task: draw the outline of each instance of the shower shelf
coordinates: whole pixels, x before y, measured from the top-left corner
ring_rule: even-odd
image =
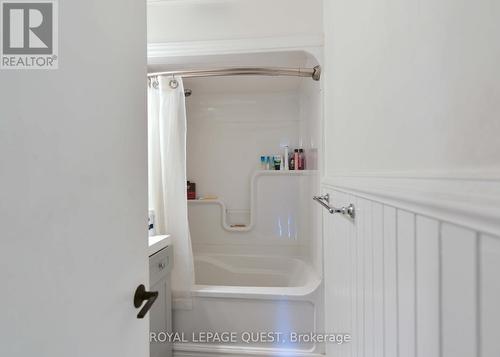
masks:
[[[206,199],[188,200],[188,204],[216,204],[221,207],[222,227],[226,230],[232,232],[246,232],[251,231],[254,227],[255,204],[256,188],[256,181],[259,176],[306,176],[318,174],[318,170],[259,170],[254,172],[251,179],[250,196],[250,224],[244,227],[233,227],[227,223],[227,208],[224,202],[219,199]]]
[[[254,175],[267,176],[302,176],[313,175],[318,173],[318,170],[259,170],[254,173]]]

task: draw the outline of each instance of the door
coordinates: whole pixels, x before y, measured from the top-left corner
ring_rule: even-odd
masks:
[[[59,69],[0,69],[0,272],[2,317],[0,321],[0,356],[75,357],[101,356],[144,357],[148,355],[148,319],[136,319],[137,311],[133,305],[133,296],[137,285],[148,282],[147,223],[146,39],[146,0],[88,0],[84,1],[60,1],[53,20],[58,22]]]

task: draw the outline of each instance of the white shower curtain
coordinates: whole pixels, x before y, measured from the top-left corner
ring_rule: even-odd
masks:
[[[193,259],[187,212],[186,161],[186,119],[185,100],[183,83],[181,78],[159,77],[156,85],[150,85],[148,93],[148,153],[149,175],[149,209],[155,211],[156,230],[157,234],[171,234],[173,238],[174,258],[172,277],[172,290],[175,308],[191,308],[191,289],[194,282],[194,274]]]

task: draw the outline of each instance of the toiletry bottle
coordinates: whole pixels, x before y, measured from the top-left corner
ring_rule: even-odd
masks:
[[[265,156],[261,156],[260,159],[260,168],[261,170],[265,170],[267,169],[266,158]]]
[[[149,236],[155,236],[156,234],[156,229],[155,214],[154,210],[149,210],[148,217],[148,230]]]
[[[289,147],[286,145],[284,148],[284,155],[283,159],[284,167],[283,169],[285,170],[289,170]]]
[[[305,170],[305,154],[303,148],[299,149],[299,170]]]
[[[294,170],[295,168],[294,155],[293,151],[290,155],[289,160],[289,170]]]
[[[279,170],[282,170],[280,171],[284,170],[284,162],[286,162],[286,160],[284,160],[284,158],[280,155],[279,154],[280,160]]]
[[[274,169],[279,171],[281,167],[281,156],[279,155],[275,155],[274,158]]]
[[[295,170],[299,170],[300,160],[299,150],[297,149],[295,149],[294,152],[294,168]]]
[[[271,156],[267,156],[267,170],[271,170],[275,168],[274,167],[273,158]]]
[[[196,184],[193,182],[187,181],[187,198],[188,200],[192,200],[196,199]]]

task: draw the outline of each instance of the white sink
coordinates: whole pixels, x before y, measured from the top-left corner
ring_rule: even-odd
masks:
[[[172,239],[171,235],[157,235],[155,236],[150,236],[148,240],[149,240],[149,251],[148,249],[149,256],[151,256],[161,250],[170,245],[172,245]]]

